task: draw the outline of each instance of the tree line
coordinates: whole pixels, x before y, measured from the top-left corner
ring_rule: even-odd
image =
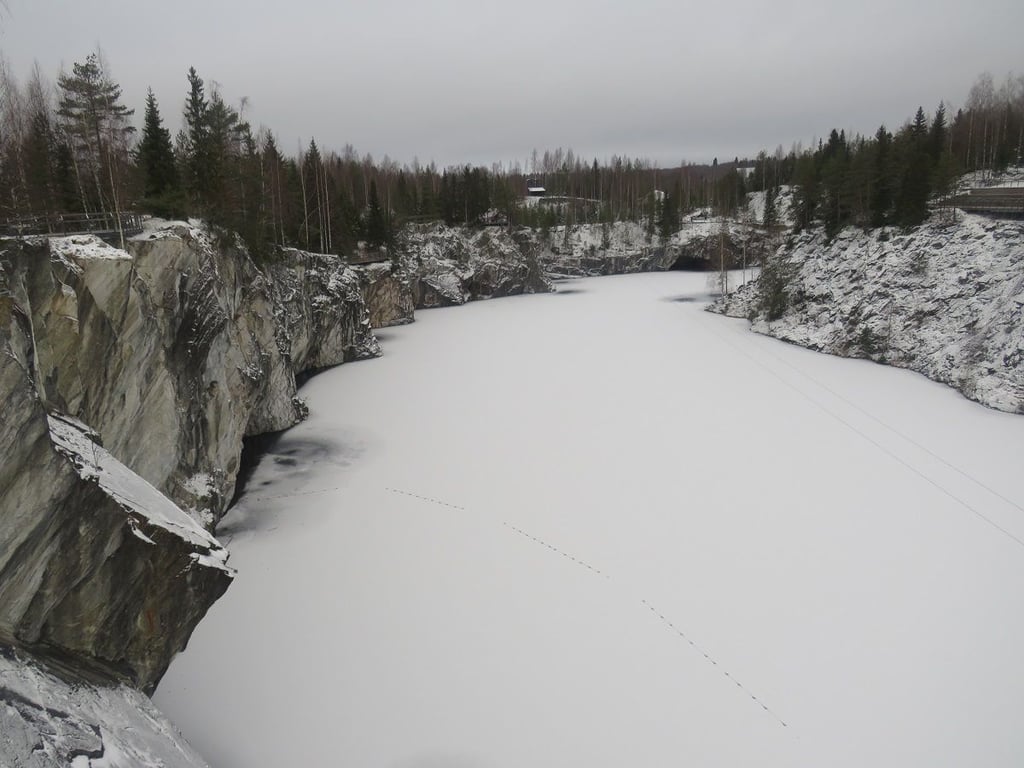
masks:
[[[225,230],[237,231],[257,254],[281,245],[345,255],[362,242],[372,248],[390,243],[404,222],[442,220],[451,224],[495,224],[539,226],[632,220],[668,236],[679,228],[682,215],[701,208],[728,215],[743,205],[748,191],[767,190],[766,218],[772,218],[775,190],[786,183],[795,186],[798,227],[824,226],[830,234],[845,226],[914,225],[924,219],[932,196],[948,194],[957,174],[970,170],[993,172],[1024,160],[1024,77],[1011,77],[998,89],[988,74],[978,79],[964,106],[950,119],[943,104],[929,118],[920,107],[914,118],[892,133],[882,125],[872,137],[848,136],[840,129],[812,148],[761,154],[754,160],[659,168],[648,160],[615,156],[600,163],[561,149],[533,154],[525,169],[520,164],[446,168],[360,156],[350,145],[337,152],[312,141],[293,155],[282,151],[273,132],[246,120],[247,103],[232,106],[191,67],[184,78],[181,130],[172,138],[152,90],[146,96],[140,132],[131,122],[136,111],[122,103],[121,87],[110,77],[102,55],[91,54],[50,85],[37,66],[23,85],[0,60],[0,219],[38,220],[43,226],[70,214],[116,214],[129,210],[176,218],[196,215]],[[527,185],[542,184],[558,205],[521,205]]]
[[[822,226],[830,237],[849,224],[866,227],[919,225],[928,215],[930,202],[941,203],[953,193],[956,180],[963,172],[979,172],[983,177],[1006,170],[1009,165],[1024,165],[1024,76],[1011,76],[997,89],[990,74],[980,76],[971,89],[965,106],[950,117],[945,104],[940,103],[930,118],[920,106],[913,118],[893,132],[882,124],[872,136],[848,136],[844,130],[834,130],[813,148],[759,154],[748,185],[754,190],[772,190],[783,184],[793,184],[798,228]]]

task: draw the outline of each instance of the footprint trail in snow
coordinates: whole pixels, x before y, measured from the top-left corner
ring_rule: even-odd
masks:
[[[728,681],[780,724],[783,728],[788,728],[788,724],[763,701],[746,687],[717,661],[709,652],[699,645],[681,629],[645,599],[641,598],[639,602],[651,612],[669,630],[687,643],[711,665],[717,669]],[[611,577],[585,561],[506,521],[502,521],[502,525],[517,534],[561,557],[612,582]],[[456,510],[467,511],[465,507],[422,495],[394,488],[385,488],[390,492]]]

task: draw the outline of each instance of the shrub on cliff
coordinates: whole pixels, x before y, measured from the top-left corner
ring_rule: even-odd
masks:
[[[757,304],[757,310],[770,322],[781,318],[789,304],[789,290],[794,274],[794,268],[785,258],[775,255],[766,259],[762,268],[758,281],[760,291],[759,300]]]

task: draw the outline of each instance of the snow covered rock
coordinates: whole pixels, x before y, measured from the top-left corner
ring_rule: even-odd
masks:
[[[53,674],[22,652],[0,646],[0,765],[11,768],[101,768],[135,768],[142,766],[169,768],[203,768],[207,765],[143,693],[123,684],[109,685],[78,678],[69,682]]]
[[[751,319],[755,331],[832,354],[867,358],[916,371],[955,388],[969,398],[1002,411],[1024,413],[1024,226],[1018,221],[1004,221],[966,214],[953,224],[937,217],[908,233],[892,229],[864,232],[848,227],[829,243],[822,232],[803,232],[780,249],[773,260],[782,276],[775,284],[780,316],[769,319],[764,309],[768,280],[764,277],[711,307],[712,311]]]
[[[83,664],[152,691],[174,654],[183,648],[197,623],[228,587],[235,573],[227,566],[227,551],[191,517],[94,441],[95,436],[82,424],[66,417],[48,416],[47,421],[53,449],[65,461],[52,478],[35,478],[63,491],[48,508],[4,515],[4,539],[12,556],[0,559],[0,632],[43,654],[57,653],[79,659]]]
[[[533,254],[524,250],[504,229],[493,227],[477,230],[432,224],[408,226],[395,250],[395,256],[402,272],[409,275],[417,308],[457,305],[473,300],[499,297],[525,293],[549,292],[553,289]]]
[[[621,274],[670,270],[682,261],[692,269],[703,263],[716,270],[722,260],[727,268],[741,266],[744,252],[748,251],[752,260],[763,244],[766,236],[759,230],[741,221],[696,218],[685,221],[680,230],[667,240],[645,231],[643,226],[634,222],[622,222],[553,227],[546,236],[537,230],[522,236],[532,240],[538,258],[547,274],[554,277],[575,277]]]
[[[327,367],[349,361],[378,356],[381,349],[372,331],[369,315],[362,298],[359,275],[336,256],[310,253],[293,249],[284,249],[278,260],[269,267],[276,307],[279,336],[295,373]]]

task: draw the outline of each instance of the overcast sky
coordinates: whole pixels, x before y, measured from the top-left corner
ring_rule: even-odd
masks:
[[[922,104],[930,114],[941,99],[960,106],[977,75],[988,69],[1000,83],[1010,71],[1024,75],[1024,0],[862,0],[858,2],[711,0],[696,3],[667,0],[377,0],[371,3],[323,0],[4,0],[0,49],[20,78],[37,62],[51,79],[100,45],[129,106],[136,108],[139,126],[147,86],[153,88],[169,128],[178,130],[189,65],[209,84],[215,81],[228,102],[249,98],[248,119],[273,130],[286,150],[315,137],[321,146],[338,149],[349,143],[377,158],[450,164],[526,160],[533,148],[571,147],[583,157],[644,156],[667,165],[729,159],[825,135],[832,126],[867,134],[883,122],[896,128]]]

